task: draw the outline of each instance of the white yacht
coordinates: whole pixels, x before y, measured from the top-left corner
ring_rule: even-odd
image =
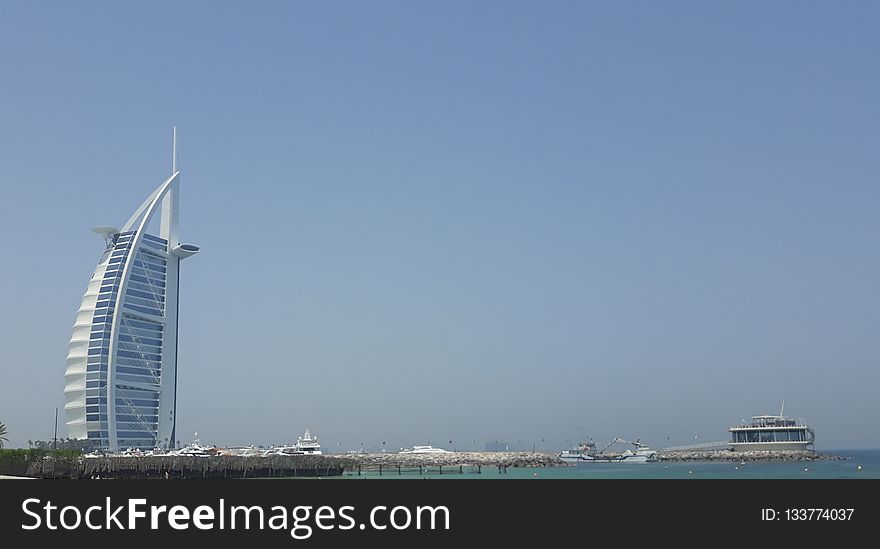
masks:
[[[622,452],[605,452],[612,444],[620,442],[626,443],[627,441],[617,437],[598,453],[594,442],[582,443],[577,450],[568,450],[560,452],[558,456],[563,462],[574,464],[597,463],[649,463],[658,461],[657,452],[653,449],[640,443],[638,439],[630,443],[636,448],[632,450],[628,449]]]
[[[302,436],[298,437],[295,445],[274,447],[264,452],[263,455],[269,456],[272,455],[301,455],[305,454],[312,455],[322,455],[321,447],[316,437],[312,436],[308,427]]]
[[[165,455],[171,455],[191,457],[211,457],[217,455],[217,448],[213,446],[204,446],[200,444],[200,440],[198,437],[198,433],[195,433],[195,437],[192,443],[180,449],[170,451]]]
[[[317,455],[322,455],[321,447],[316,437],[312,437],[309,429],[306,428],[304,435],[300,437],[298,437],[297,442],[294,447],[296,451],[304,454]]]
[[[409,449],[401,449],[399,453],[402,454],[438,454],[453,453],[453,452],[440,448],[436,448],[430,445],[416,445]]]

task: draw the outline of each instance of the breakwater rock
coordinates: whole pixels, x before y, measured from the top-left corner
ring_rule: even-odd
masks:
[[[774,450],[752,451],[734,451],[729,450],[689,450],[659,451],[658,458],[662,461],[743,461],[747,462],[762,461],[803,461],[826,460],[844,460],[849,458],[824,454],[812,451],[792,451]]]
[[[448,467],[546,467],[567,465],[554,454],[539,452],[452,452],[448,453],[424,454],[379,453],[349,454],[328,457],[345,460],[351,463],[347,468],[379,469],[377,467],[389,468]]]

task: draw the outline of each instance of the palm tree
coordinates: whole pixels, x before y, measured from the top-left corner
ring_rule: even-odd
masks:
[[[8,442],[8,438],[6,437],[7,431],[7,429],[4,423],[0,422],[0,449],[2,449],[4,445],[4,442]]]

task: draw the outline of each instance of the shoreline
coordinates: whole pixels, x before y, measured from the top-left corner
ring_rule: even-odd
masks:
[[[849,457],[826,454],[814,451],[759,450],[743,451],[735,452],[731,450],[713,450],[695,451],[691,450],[661,451],[657,453],[660,461],[679,462],[767,462],[778,461],[782,462],[801,461],[839,461],[851,459]]]
[[[386,468],[398,467],[403,468],[434,467],[498,467],[502,468],[515,467],[530,467],[534,468],[563,466],[568,465],[558,458],[556,454],[544,452],[449,452],[451,453],[423,454],[376,453],[352,454],[331,454],[326,457],[347,461],[354,468],[368,469],[381,467]]]

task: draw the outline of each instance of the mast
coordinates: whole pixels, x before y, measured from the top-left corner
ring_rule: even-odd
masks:
[[[176,447],[177,394],[178,374],[177,369],[178,365],[177,360],[179,331],[178,327],[179,293],[180,274],[179,269],[179,258],[175,257],[173,260],[169,259],[168,264],[169,287],[166,291],[166,297],[173,299],[173,315],[165,315],[171,322],[165,326],[173,330],[173,377],[170,381],[171,395],[164,397],[170,399],[171,411],[170,439],[166,444],[166,448]],[[179,174],[169,194],[165,198],[165,212],[167,220],[163,218],[163,237],[168,240],[168,251],[171,252],[180,244],[178,224],[179,220],[178,188],[180,179]],[[178,173],[177,150],[177,133],[176,126],[173,126],[172,147],[172,177]],[[169,387],[165,384],[166,392]],[[171,304],[166,303],[166,308]]]

